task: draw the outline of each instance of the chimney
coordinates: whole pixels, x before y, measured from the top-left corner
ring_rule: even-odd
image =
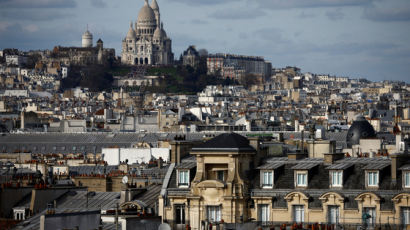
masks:
[[[253,147],[258,153],[260,149],[260,141],[261,141],[259,137],[248,137],[249,143],[249,145]]]
[[[339,153],[333,152],[334,153],[330,152],[328,153],[324,153],[324,163],[332,164],[336,161],[344,158],[344,154],[343,152]]]
[[[398,175],[398,169],[408,161],[410,160],[410,155],[406,153],[395,153],[390,155],[391,161],[391,169],[392,185],[394,186],[396,185],[398,180],[400,180],[399,176]]]

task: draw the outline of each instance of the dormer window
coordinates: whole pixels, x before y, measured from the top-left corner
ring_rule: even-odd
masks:
[[[330,183],[331,187],[342,187],[343,185],[343,171],[341,170],[334,170],[330,171]]]
[[[296,179],[295,182],[296,180],[296,187],[307,187],[308,183],[308,172],[306,171],[296,171],[295,175]]]
[[[261,179],[262,177],[261,183],[262,181],[261,186],[263,188],[273,188],[273,171],[271,170],[267,171],[261,171]]]
[[[407,171],[403,173],[403,187],[406,188],[410,188],[410,171]]]
[[[377,171],[367,171],[366,176],[367,176],[366,180],[367,178],[367,186],[370,187],[378,187],[379,185],[379,172]]]
[[[189,170],[179,170],[178,173],[178,187],[189,187]]]
[[[291,168],[294,170],[294,178],[295,188],[305,188],[307,187],[309,182],[308,183],[309,176],[308,178],[309,172],[315,175],[316,171],[316,167],[320,164],[317,162],[301,162]]]

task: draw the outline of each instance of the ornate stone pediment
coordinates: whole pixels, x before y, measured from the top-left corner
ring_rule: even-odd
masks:
[[[287,202],[290,202],[296,199],[297,200],[302,200],[307,202],[309,199],[309,197],[305,194],[301,192],[291,192],[287,194],[284,198]]]
[[[333,192],[328,192],[323,194],[319,197],[319,201],[320,200],[325,203],[327,202],[336,203],[336,201],[339,202],[344,203],[345,198],[341,195],[339,193]]]

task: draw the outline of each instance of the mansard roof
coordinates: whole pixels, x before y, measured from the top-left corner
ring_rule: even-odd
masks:
[[[217,151],[230,151],[234,150],[239,151],[250,151],[254,152],[256,150],[251,146],[249,144],[249,140],[245,137],[241,135],[234,133],[224,133],[226,134],[221,134],[214,138],[208,141],[207,141],[199,146],[192,149],[194,151],[208,151],[212,150]]]

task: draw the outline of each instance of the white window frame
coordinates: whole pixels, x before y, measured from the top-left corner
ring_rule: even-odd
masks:
[[[308,185],[308,172],[306,171],[296,171],[295,174],[295,187],[307,187]],[[303,181],[299,181],[299,180],[299,176],[303,176],[304,177],[300,177],[301,178],[305,177]],[[305,183],[300,183],[300,182],[304,182]]]
[[[410,171],[404,171],[403,174],[403,188],[410,188]]]
[[[188,169],[182,169],[177,171],[177,186],[180,188],[185,188],[189,187],[190,183],[190,173]],[[182,178],[181,175],[181,174],[184,174]]]
[[[271,221],[270,220],[270,213],[269,204],[258,204],[258,221],[265,222]]]
[[[274,171],[272,170],[263,170],[265,171],[261,171],[261,187],[264,188],[273,188],[274,182]],[[267,176],[267,178],[265,174],[269,174]]]
[[[343,187],[343,170],[331,170],[330,173],[330,178],[331,182],[330,184],[332,188],[339,188]]]
[[[402,206],[401,208],[400,206],[400,223],[404,225],[410,225],[410,207],[406,207]]]
[[[368,187],[378,187],[379,185],[379,171],[367,171],[366,174],[367,184],[366,182],[367,186]]]
[[[336,205],[328,205],[328,223],[334,224],[338,224],[340,220],[340,206]],[[332,209],[335,210],[335,216],[332,216]]]
[[[292,217],[293,221],[299,223],[303,223],[305,219],[304,216],[305,214],[304,205],[293,205],[292,210],[293,208],[292,213]],[[300,215],[297,215],[298,214]]]
[[[207,206],[207,209],[206,207],[208,221],[213,222],[220,222],[222,218],[221,216],[222,210],[220,209],[222,209],[220,205],[216,206]]]

